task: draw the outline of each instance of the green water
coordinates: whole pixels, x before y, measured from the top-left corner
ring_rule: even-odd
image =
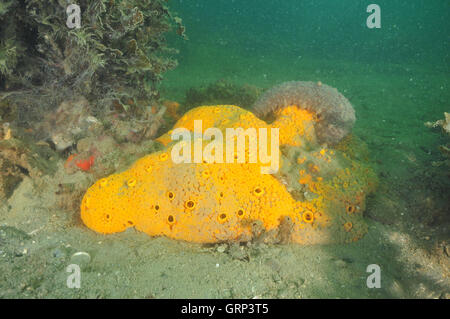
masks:
[[[352,98],[353,90],[369,81],[375,95],[378,89],[378,101],[396,89],[389,90],[387,86],[401,84],[415,92],[412,97],[417,99],[417,91],[423,89],[424,93],[420,98],[434,98],[440,101],[415,101],[415,107],[405,107],[412,100],[408,95],[396,106],[385,103],[385,112],[413,112],[420,116],[436,117],[445,110],[448,90],[445,85],[450,69],[449,61],[450,43],[448,33],[450,29],[450,3],[446,1],[378,1],[381,11],[381,28],[368,29],[366,20],[370,14],[365,11],[371,1],[235,1],[221,0],[212,2],[200,1],[176,1],[171,3],[173,9],[179,13],[186,25],[189,41],[176,40],[172,42],[180,51],[178,69],[168,75],[163,88],[180,85],[170,93],[180,100],[187,87],[205,84],[218,79],[226,79],[238,83],[246,83],[267,87],[287,80],[320,80],[347,92],[346,96]],[[426,76],[438,76],[437,83],[430,83]],[[353,99],[357,112],[363,107]]]
[[[440,65],[448,70],[449,28],[450,3],[444,0],[384,1],[377,1],[381,11],[381,28],[369,29],[365,23],[370,14],[366,12],[367,7],[373,1],[354,1],[350,0],[336,1],[321,0],[313,1],[292,0],[264,1],[253,0],[243,1],[220,0],[212,2],[200,1],[184,1],[176,0],[171,3],[173,9],[180,13],[187,28],[191,45],[205,43],[218,47],[224,41],[227,49],[235,49],[243,56],[253,56],[256,61],[266,55],[283,54],[285,63],[294,63],[299,56],[318,57],[325,59],[342,59],[370,63],[376,62],[403,63],[407,61],[412,63]],[[182,52],[181,56],[183,60],[187,52]]]

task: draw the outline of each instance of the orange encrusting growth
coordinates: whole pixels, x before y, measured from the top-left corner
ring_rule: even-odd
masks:
[[[306,140],[311,142],[315,142],[315,137],[314,126],[316,119],[314,114],[306,110],[298,108],[295,106],[289,106],[275,112],[276,120],[270,126],[280,128],[280,145],[302,146],[302,140]]]
[[[280,217],[287,215],[295,218],[295,201],[283,185],[278,182],[272,175],[261,175],[258,164],[235,164],[231,170],[229,164],[173,164],[171,160],[161,161],[161,153],[154,153],[139,160],[126,172],[103,179],[92,186],[86,194],[82,204],[82,218],[87,226],[101,233],[110,233],[119,232],[132,226],[153,236],[164,235],[177,239],[198,242],[213,242],[227,240],[251,240],[251,228],[241,220],[260,220],[268,231],[278,226]],[[147,173],[145,167],[152,167],[152,173]],[[170,147],[166,152],[170,152]]]
[[[225,132],[225,128],[280,128],[280,172],[273,175],[260,173],[261,163],[208,163],[176,164],[172,161],[171,152],[174,145],[169,132],[157,139],[167,147],[162,151],[150,154],[140,159],[126,171],[99,180],[86,192],[81,205],[81,218],[88,227],[100,233],[108,234],[123,231],[131,226],[152,236],[166,236],[171,238],[200,243],[210,243],[226,241],[249,241],[255,236],[253,226],[258,221],[265,232],[280,231],[282,222],[288,220],[292,223],[288,236],[290,241],[302,244],[349,242],[362,237],[367,228],[362,218],[365,197],[372,189],[369,185],[373,176],[367,167],[317,143],[314,131],[315,114],[293,106],[279,110],[273,123],[269,124],[259,119],[252,113],[236,106],[203,106],[191,110],[180,118],[173,129],[182,127],[194,131],[194,120],[202,120],[203,133],[207,128],[216,127]],[[249,146],[246,142],[246,152],[248,157]]]

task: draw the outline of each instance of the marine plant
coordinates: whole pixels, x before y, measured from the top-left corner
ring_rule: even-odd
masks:
[[[184,29],[181,19],[170,12],[166,0],[79,0],[74,2],[63,0],[0,0],[0,75],[1,105],[6,104],[5,100],[15,101],[28,111],[56,107],[62,100],[74,95],[83,95],[90,101],[95,101],[96,109],[114,106],[135,115],[140,115],[153,103],[159,99],[158,86],[164,72],[175,67],[178,62],[172,57],[177,51],[167,47],[165,36],[175,26],[179,35],[184,36]],[[68,17],[67,8],[72,2],[80,6],[81,24],[80,28],[71,28],[66,24]]]

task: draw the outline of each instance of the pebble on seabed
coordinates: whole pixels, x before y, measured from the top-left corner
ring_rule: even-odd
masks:
[[[91,256],[86,252],[75,252],[71,257],[71,263],[76,264],[80,266],[89,264],[91,260]]]

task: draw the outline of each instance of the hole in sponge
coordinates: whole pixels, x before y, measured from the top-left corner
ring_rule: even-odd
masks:
[[[356,207],[353,205],[347,205],[346,209],[349,214],[352,214],[356,212]]]
[[[101,179],[100,182],[100,187],[106,187],[108,183],[108,180],[106,179]]]
[[[353,226],[351,222],[346,222],[344,225],[344,229],[346,232],[350,232],[352,230]]]
[[[309,212],[304,212],[302,216],[303,221],[306,223],[312,223],[314,221],[314,217],[313,213]]]
[[[227,215],[225,213],[221,213],[220,215],[219,213],[218,219],[219,223],[223,223],[226,222],[227,218]]]
[[[210,175],[209,171],[206,170],[202,172],[202,176],[205,178],[209,177]]]
[[[128,187],[132,187],[136,186],[137,182],[136,179],[131,179],[127,181],[127,183]]]
[[[195,205],[195,202],[193,200],[189,200],[185,203],[185,207],[188,209],[194,209]]]
[[[253,190],[255,191],[253,191],[256,196],[260,196],[264,194],[264,192],[262,188],[258,187],[257,187]]]

